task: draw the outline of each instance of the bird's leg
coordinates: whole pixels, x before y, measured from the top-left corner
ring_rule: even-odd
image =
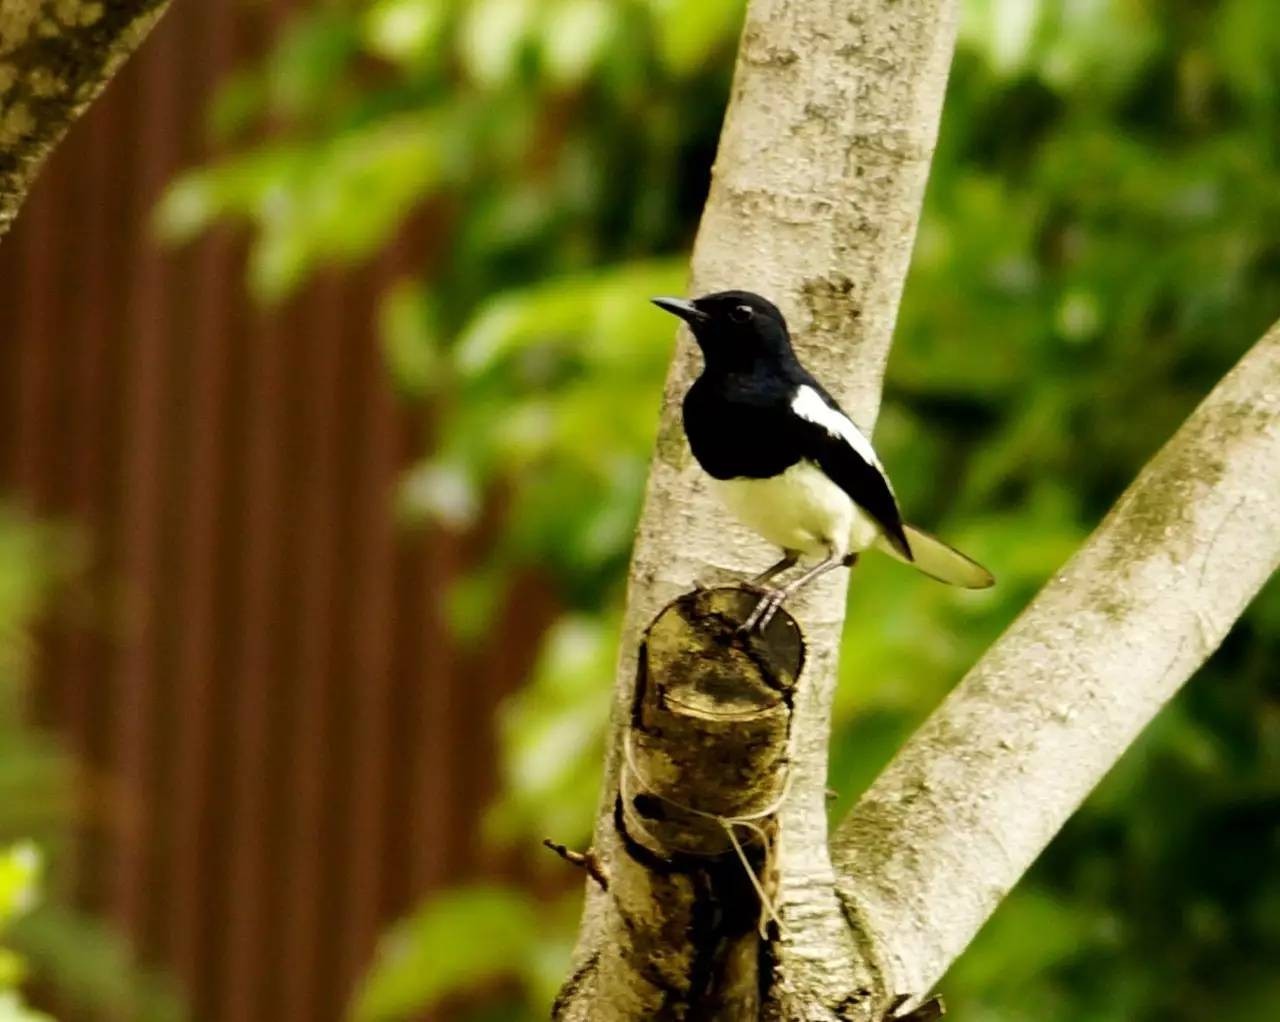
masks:
[[[739,628],[740,632],[749,632],[759,617],[771,602],[780,599],[781,591],[767,584],[774,578],[796,564],[799,558],[799,551],[785,550],[783,558],[758,575],[740,583],[742,589],[759,595],[760,599],[745,622]]]
[[[738,586],[744,590],[762,596],[769,595],[776,592],[775,588],[768,585],[771,580],[782,572],[795,565],[799,558],[799,551],[786,550],[783,558],[759,574],[748,579],[743,579],[738,582]],[[695,577],[693,583],[695,591],[704,591],[713,587],[715,583],[703,581]]]
[[[787,570],[796,564],[799,558],[798,551],[786,550],[783,558],[759,574],[742,583],[742,588],[762,595],[766,595],[775,591],[768,583],[779,574]]]
[[[757,628],[762,631],[767,626],[783,603],[805,585],[824,574],[840,566],[852,566],[857,561],[857,554],[838,556],[832,549],[826,558],[817,563],[791,582],[770,594],[763,597],[741,628],[744,632]]]

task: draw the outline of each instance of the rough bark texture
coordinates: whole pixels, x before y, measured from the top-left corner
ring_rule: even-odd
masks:
[[[953,961],[1054,834],[1159,709],[1220,643],[1248,602],[1280,564],[1280,328],[1278,323],[1227,376],[1133,483],[1085,546],[1029,606],[901,752],[840,825],[832,841],[842,897],[871,942],[889,984],[903,990],[926,991]]]
[[[166,7],[168,0],[1,0],[0,5],[0,238],[6,233],[45,157],[144,37]]]
[[[786,314],[801,355],[866,430],[871,428],[933,147],[955,31],[954,0],[753,0],[749,7],[710,194],[694,251],[692,294],[727,287],[749,288],[774,298]],[[840,572],[809,590],[791,608],[804,627],[809,655],[791,707],[788,796],[770,827],[776,839],[769,869],[784,927],[741,963],[760,983],[759,1015],[807,1020],[872,1018],[890,998],[864,966],[836,895],[827,846],[825,791],[830,711],[847,574]],[[732,523],[708,494],[679,427],[679,399],[699,369],[695,350],[682,331],[667,384],[659,435],[634,554],[618,671],[612,735],[594,849],[612,877],[635,863],[615,821],[626,733],[632,722],[639,654],[645,632],[657,613],[694,582],[756,571],[777,555]],[[557,1016],[566,1019],[753,1018],[671,993],[693,990],[699,967],[697,940],[689,940],[688,897],[622,905],[614,882],[606,892],[590,884],[572,977],[557,1002]],[[649,961],[617,951],[632,944],[636,927],[673,936],[669,955],[654,948]],[[706,773],[689,766],[673,784],[672,799],[701,808]]]

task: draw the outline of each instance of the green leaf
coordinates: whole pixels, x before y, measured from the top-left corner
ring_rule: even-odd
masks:
[[[125,941],[97,920],[61,906],[46,904],[22,919],[13,930],[12,943],[32,964],[34,973],[58,990],[62,998],[76,1009],[100,1008],[132,1022],[183,1022],[188,1016],[182,1001],[168,980],[138,964]]]
[[[316,264],[329,260],[352,261],[369,255],[385,242],[413,206],[432,194],[441,182],[444,161],[451,148],[447,121],[417,114],[394,117],[334,135],[317,151],[288,146],[266,148],[181,176],[166,190],[154,214],[159,236],[170,241],[186,241],[220,217],[247,219],[260,228],[250,263],[251,280],[259,296],[274,301],[288,294]]]
[[[545,14],[541,29],[541,45],[544,68],[552,83],[563,87],[579,83],[587,77],[604,54],[605,46],[616,26],[618,14],[615,6],[603,0],[561,0]]]
[[[474,0],[468,6],[459,37],[460,57],[471,78],[483,87],[493,88],[513,77],[521,49],[529,39],[536,11],[534,0]]]
[[[449,380],[442,343],[438,309],[433,297],[420,281],[407,279],[396,282],[383,296],[379,308],[379,325],[385,359],[397,386],[407,394],[422,397],[439,391]]]
[[[266,64],[266,82],[274,112],[287,117],[327,116],[343,73],[359,47],[356,23],[338,6],[322,5],[295,18]]]
[[[236,72],[229,76],[218,86],[208,112],[207,118],[209,134],[215,142],[225,142],[245,131],[264,110],[267,102],[266,85],[261,74],[254,70]]]
[[[530,896],[510,888],[475,886],[449,890],[431,899],[410,918],[398,924],[381,941],[375,964],[357,994],[353,1012],[355,1022],[388,1022],[427,1010],[447,996],[470,990],[485,982],[520,973],[540,942],[539,912]]]
[[[1030,61],[1037,27],[1043,15],[1043,0],[967,0],[961,20],[961,40],[968,45],[982,50],[994,69],[1003,76],[1018,72]]]
[[[481,495],[465,465],[441,459],[416,464],[402,479],[399,488],[397,506],[403,520],[414,523],[428,521],[456,529],[460,529],[473,523],[481,507]]]
[[[492,369],[497,363],[546,340],[570,340],[582,355],[593,360],[629,361],[647,349],[665,364],[668,349],[654,338],[662,321],[657,314],[645,316],[648,297],[682,289],[686,271],[684,258],[634,263],[599,269],[591,273],[550,279],[527,289],[508,292],[482,306],[461,334],[456,346],[456,364],[462,373],[474,376]]]
[[[287,202],[287,194],[304,176],[308,157],[296,147],[278,146],[265,148],[181,175],[170,184],[161,197],[153,215],[153,226],[161,240],[178,243],[187,241],[206,229],[217,219],[225,217],[264,221]]]
[[[24,841],[0,852],[0,928],[33,908],[36,902],[42,869],[42,857],[33,842]]]
[[[410,64],[422,59],[439,46],[451,5],[444,0],[375,0],[364,13],[361,26],[364,45],[368,51],[387,60],[402,64]]]
[[[504,793],[489,815],[486,832],[502,842],[535,841],[550,833],[571,845],[588,840],[598,779],[593,766],[600,759],[612,690],[607,683],[616,659],[619,617],[612,613],[602,619],[583,615],[564,615],[547,633],[529,683],[505,701],[499,715]]]
[[[51,1016],[31,1009],[22,1004],[16,993],[0,991],[0,1022],[56,1022]]]

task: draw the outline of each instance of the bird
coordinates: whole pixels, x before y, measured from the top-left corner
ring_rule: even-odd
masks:
[[[862,551],[874,547],[944,583],[979,590],[995,584],[991,572],[943,541],[904,521],[886,470],[866,435],[797,358],[784,316],[770,300],[746,290],[727,290],[692,299],[655,297],[652,303],[686,322],[701,351],[704,368],[685,393],[682,404],[683,427],[692,453],[723,503],[742,523],[782,551],[782,559],[742,585],[760,597],[741,630],[764,629],[789,596],[821,575],[840,566],[852,566]],[[777,577],[803,561],[814,561],[786,585],[771,584]]]

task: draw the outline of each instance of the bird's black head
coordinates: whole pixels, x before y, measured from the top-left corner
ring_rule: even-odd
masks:
[[[748,291],[732,290],[705,295],[693,300],[662,297],[652,299],[654,304],[686,321],[699,345],[709,368],[744,368],[761,361],[786,361],[794,358],[785,319],[777,307],[765,298]]]

